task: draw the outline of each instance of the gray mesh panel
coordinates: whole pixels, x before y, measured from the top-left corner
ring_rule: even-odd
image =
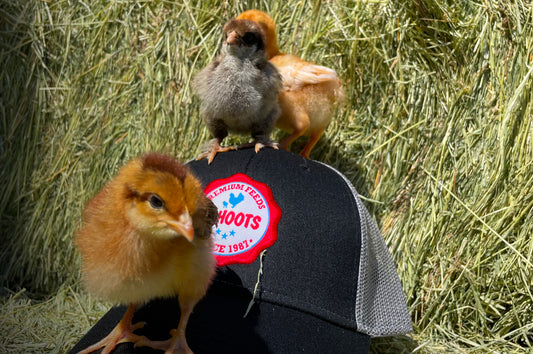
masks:
[[[412,324],[410,315],[407,308],[406,301],[396,267],[385,242],[377,226],[359,197],[354,187],[346,177],[330,166],[323,164],[337,172],[344,180],[350,188],[357,203],[361,221],[361,230],[362,244],[356,304],[356,319],[358,331],[376,337],[395,335],[412,332]]]
[[[405,296],[392,258],[381,234],[359,197],[355,194],[362,223],[362,249],[356,307],[356,318],[358,330],[375,337],[408,333],[412,331],[411,319],[406,304]]]

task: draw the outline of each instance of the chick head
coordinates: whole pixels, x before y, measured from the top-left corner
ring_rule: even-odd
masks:
[[[171,239],[181,236],[192,242],[194,238],[194,231],[192,217],[196,210],[199,197],[203,192],[199,181],[189,172],[187,168],[171,157],[154,153],[150,153],[130,162],[121,169],[117,178],[123,186],[123,200],[126,218],[141,236],[163,239]]]
[[[267,13],[257,10],[247,10],[235,18],[240,19],[245,19],[253,21],[257,23],[261,27],[265,34],[265,38],[267,57],[269,59],[278,54],[279,54],[279,48],[277,43],[277,39],[275,25],[273,20]]]
[[[264,56],[265,40],[265,34],[260,26],[256,23],[252,21],[244,19],[233,19],[224,24],[224,33],[223,50],[228,54],[241,58],[246,58],[256,56],[257,54]]]

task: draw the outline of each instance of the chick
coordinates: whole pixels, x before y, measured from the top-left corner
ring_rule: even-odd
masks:
[[[305,61],[296,56],[279,52],[274,22],[268,14],[257,10],[248,10],[239,15],[236,19],[247,19],[258,23],[266,35],[266,44],[267,58],[278,70],[283,80],[283,84],[279,99],[281,113],[275,126],[291,134],[280,142],[279,146],[287,150],[291,143],[304,134],[310,137],[301,154],[308,159],[310,153],[331,121],[336,105],[344,100],[344,91],[335,71],[329,68]]]
[[[265,49],[265,35],[261,27],[252,21],[232,19],[225,24],[223,29],[225,33],[220,55],[211,63],[199,72],[195,78],[193,84],[195,90],[200,99],[200,112],[209,131],[215,137],[208,143],[208,151],[200,155],[198,159],[207,157],[210,164],[217,153],[234,149],[235,147],[221,147],[220,144],[229,132],[240,134],[251,134],[254,140],[254,144],[246,144],[236,147],[254,146],[257,153],[264,146],[277,148],[277,144],[270,141],[270,136],[279,115],[278,95],[281,87],[281,79],[279,73],[272,64],[267,61]]]
[[[204,195],[200,182],[186,168],[170,156],[151,153],[131,161],[119,170],[118,175],[105,186],[87,205],[83,213],[83,224],[76,236],[75,242],[83,261],[82,272],[85,284],[89,292],[112,303],[130,304],[123,318],[107,337],[82,352],[88,353],[104,347],[104,353],[110,352],[118,343],[131,341],[137,346],[147,346],[172,352],[192,352],[186,343],[185,332],[188,319],[195,305],[204,295],[215,272],[216,263],[212,250],[211,229],[218,219],[217,207]],[[179,324],[176,330],[171,331],[171,340],[155,342],[132,332],[142,327],[143,323],[131,324],[136,307],[156,297],[169,297],[178,295],[181,312]]]

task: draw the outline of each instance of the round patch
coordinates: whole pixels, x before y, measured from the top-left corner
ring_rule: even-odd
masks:
[[[282,213],[274,199],[270,188],[265,184],[254,180],[244,174],[239,173],[228,178],[212,181],[204,190],[208,198],[212,200],[218,209],[219,217],[218,225],[214,227],[214,240],[215,246],[214,253],[220,266],[237,263],[247,264],[253,262],[262,251],[275,243],[277,239],[277,226]]]

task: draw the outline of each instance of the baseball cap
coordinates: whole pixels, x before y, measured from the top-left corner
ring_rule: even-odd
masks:
[[[398,335],[412,332],[411,320],[395,265],[379,230],[350,182],[338,171],[332,167],[283,150],[263,149],[257,153],[251,148],[218,154],[210,165],[204,160],[187,162],[189,168],[205,187],[205,194],[218,206],[219,222],[214,228],[215,253],[219,267],[207,294],[196,306],[187,326],[187,343],[195,353],[368,353],[371,337]],[[176,299],[156,299],[138,309],[133,320],[147,322],[143,329],[135,331],[154,340],[168,340],[170,330],[178,326],[179,306]],[[76,352],[103,338],[120,320],[127,307],[119,306],[111,309],[78,343],[71,352]],[[123,343],[116,347],[115,353],[152,353],[152,348],[133,348],[133,343]]]

